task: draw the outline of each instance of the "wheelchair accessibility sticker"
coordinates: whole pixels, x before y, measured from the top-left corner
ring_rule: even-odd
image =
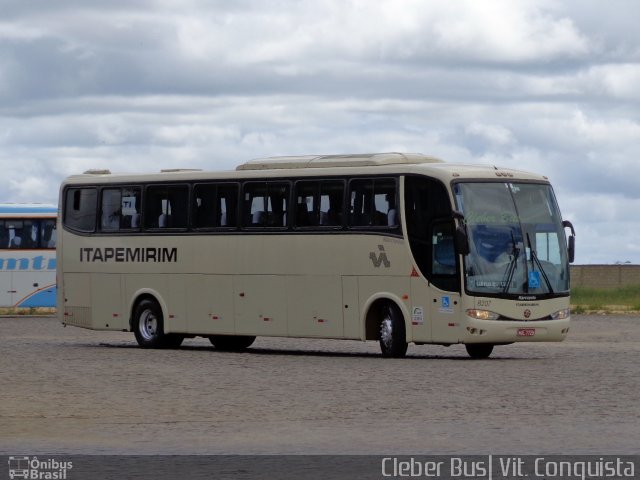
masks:
[[[453,309],[451,306],[451,300],[449,296],[442,296],[441,299],[441,305],[438,312],[443,313],[451,314],[453,313]]]
[[[528,287],[531,288],[535,289],[540,287],[540,272],[536,271],[530,271],[528,275]]]

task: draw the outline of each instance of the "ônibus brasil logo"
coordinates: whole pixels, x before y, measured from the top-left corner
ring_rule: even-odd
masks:
[[[67,471],[73,468],[72,461],[62,461],[49,458],[45,460],[40,460],[36,457],[31,458],[27,456],[10,456],[8,461],[9,467],[9,479],[55,480],[63,480],[67,479]]]

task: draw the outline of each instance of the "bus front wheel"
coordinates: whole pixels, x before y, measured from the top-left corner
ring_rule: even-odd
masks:
[[[379,335],[380,333],[379,342],[383,357],[396,358],[401,358],[405,356],[408,346],[406,339],[406,335],[404,319],[398,308],[394,305],[389,303],[383,306],[381,310],[381,317]]]
[[[489,357],[493,351],[494,345],[490,344],[466,344],[465,346],[468,353],[471,358],[476,359],[485,359]]]
[[[180,346],[183,340],[182,336],[174,334],[165,334],[164,331],[162,310],[156,301],[149,299],[144,299],[137,306],[134,313],[134,321],[133,328],[135,337],[140,347],[145,348],[176,348]]]

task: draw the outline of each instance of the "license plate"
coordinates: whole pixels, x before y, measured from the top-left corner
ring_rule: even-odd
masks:
[[[534,336],[535,334],[535,328],[521,328],[517,330],[517,336],[522,336],[527,337]]]

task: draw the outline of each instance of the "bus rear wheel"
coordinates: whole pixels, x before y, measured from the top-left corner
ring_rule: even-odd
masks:
[[[404,319],[398,308],[394,305],[390,303],[383,306],[381,310],[381,317],[379,333],[379,342],[383,357],[394,358],[401,358],[405,356],[408,346],[406,339],[406,335]]]
[[[489,357],[493,351],[494,345],[490,344],[466,344],[465,346],[468,353],[471,358],[476,359],[485,359]]]
[[[164,331],[162,310],[155,300],[145,299],[140,302],[135,309],[133,327],[135,338],[141,348],[178,348],[183,341],[184,337],[174,334],[165,334]]]
[[[217,350],[228,351],[243,351],[253,344],[256,338],[255,336],[244,336],[222,335],[213,335],[209,337],[211,343]]]

